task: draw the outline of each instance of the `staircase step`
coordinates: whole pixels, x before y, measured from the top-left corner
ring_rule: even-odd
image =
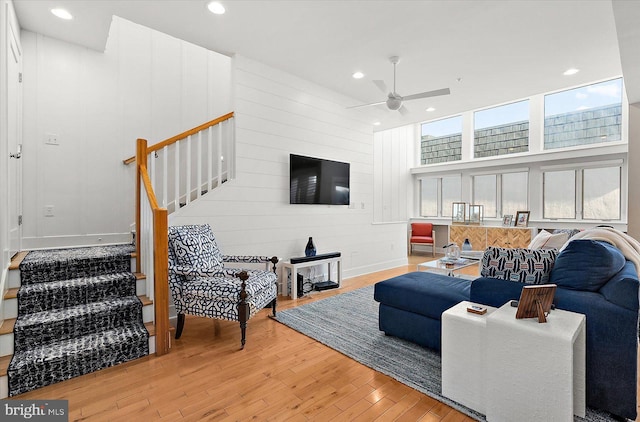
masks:
[[[107,246],[65,249],[30,251],[19,266],[21,274],[21,285],[28,284],[94,276],[120,272],[126,272],[131,270],[131,253],[134,249],[132,245],[113,245]]]
[[[24,351],[30,348],[39,347],[58,341],[86,335],[122,326],[129,321],[141,320],[142,304],[136,295],[122,298],[115,298],[104,301],[57,310],[29,314],[18,318],[14,328],[14,354]]]
[[[4,300],[15,299],[17,298],[17,295],[19,288],[11,288],[7,290],[4,295]]]
[[[16,322],[16,321],[15,317],[11,319],[5,319],[3,323],[0,326],[0,335],[10,334],[13,333],[14,326]]]
[[[71,339],[58,341],[22,352],[15,353],[7,371],[9,379],[9,395],[12,396],[38,388],[122,363],[145,356],[149,353],[148,332],[142,324],[135,323],[105,331]]]
[[[12,257],[8,270],[15,270],[19,269],[20,264],[27,255],[29,251],[21,251]]]
[[[30,284],[21,287],[18,293],[18,315],[22,315],[65,308],[88,303],[104,301],[111,298],[134,296],[136,292],[136,277],[130,272],[123,272],[69,280],[61,280],[50,282]]]

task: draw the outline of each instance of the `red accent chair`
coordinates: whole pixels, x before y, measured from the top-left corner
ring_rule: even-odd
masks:
[[[430,245],[432,250],[432,256],[435,256],[435,245],[434,241],[435,237],[435,232],[433,229],[433,223],[411,223],[411,227],[409,252],[410,256],[414,245]]]

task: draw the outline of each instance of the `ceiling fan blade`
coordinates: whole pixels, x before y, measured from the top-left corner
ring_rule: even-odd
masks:
[[[386,94],[389,92],[387,87],[384,81],[382,80],[375,80],[371,81],[379,88],[379,90]]]
[[[403,96],[402,99],[404,101],[418,99],[439,96],[444,95],[448,95],[450,94],[450,90],[449,88],[445,88],[443,89],[436,90],[405,96]]]
[[[398,111],[402,116],[406,116],[409,112],[409,111],[403,104],[398,110]]]
[[[386,100],[382,101],[376,102],[373,103],[363,104],[352,106],[347,107],[345,108],[350,109],[362,107],[379,105],[387,103],[386,102]]]

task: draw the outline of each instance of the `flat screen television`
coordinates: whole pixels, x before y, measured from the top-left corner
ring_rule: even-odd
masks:
[[[349,205],[350,199],[350,164],[348,163],[298,155],[290,154],[290,204],[316,204],[339,205]]]

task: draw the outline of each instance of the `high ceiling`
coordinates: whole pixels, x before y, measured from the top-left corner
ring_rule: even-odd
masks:
[[[488,1],[484,0],[414,1],[388,0],[296,1],[220,0],[226,8],[225,15],[213,15],[205,8],[209,0],[13,0],[21,28],[102,51],[105,46],[112,14],[224,54],[245,56],[339,92],[352,99],[344,102],[346,106],[383,100],[387,97],[371,81],[382,78],[390,88],[393,84],[393,69],[387,58],[394,55],[400,56],[397,72],[397,93],[403,95],[449,87],[451,95],[405,102],[410,113],[404,116],[380,106],[370,107],[371,119],[383,122],[379,129],[446,116],[464,111],[502,103],[544,92],[624,75],[630,102],[640,102],[640,59],[635,46],[640,45],[640,1],[634,0],[510,0]],[[72,21],[61,21],[49,12],[54,7],[64,7],[75,16]],[[573,67],[581,70],[575,76],[562,76],[565,70]],[[358,81],[350,77],[354,71],[362,71],[366,76]],[[426,107],[435,107],[435,112],[425,112]]]

